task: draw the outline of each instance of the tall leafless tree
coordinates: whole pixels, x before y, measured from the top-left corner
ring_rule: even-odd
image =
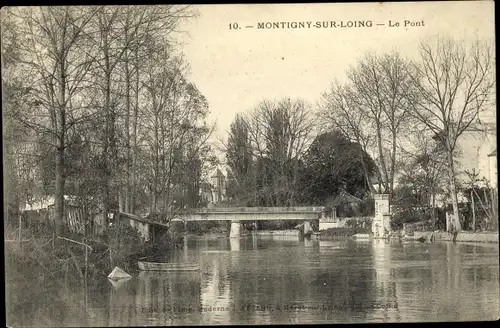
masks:
[[[397,52],[380,56],[368,54],[358,63],[357,67],[351,67],[347,73],[350,87],[352,91],[350,97],[355,107],[364,114],[375,133],[376,146],[382,178],[383,192],[391,194],[394,188],[395,168],[397,157],[397,139],[402,132],[403,125],[410,118],[407,97],[409,81],[408,72],[411,64],[402,58]]]
[[[229,164],[240,182],[245,180],[265,195],[268,204],[278,205],[293,204],[298,196],[294,193],[297,189],[299,164],[302,158],[315,135],[315,119],[308,104],[301,100],[286,98],[278,101],[263,101],[246,116],[238,116],[233,126],[230,142],[226,146],[226,151],[228,155]],[[245,146],[247,154],[245,159],[238,159],[235,151]],[[262,182],[259,188],[255,182],[258,178]],[[247,172],[245,179],[241,176],[242,172]],[[252,161],[252,165],[240,161]],[[263,166],[268,171],[262,172]],[[235,160],[240,162],[237,166]],[[257,195],[257,190],[252,191]],[[236,167],[242,165],[246,167]]]
[[[372,149],[377,153],[379,169],[379,185],[384,186],[382,192],[392,194],[395,183],[398,143],[410,118],[409,111],[408,96],[410,81],[408,74],[412,67],[411,63],[396,52],[382,55],[367,54],[359,61],[357,65],[349,68],[347,72],[347,83],[343,86],[335,83],[331,89],[323,95],[322,112],[326,120],[325,124],[330,124],[361,145],[367,150]],[[366,176],[371,190],[374,191],[370,178]]]
[[[360,160],[364,154],[370,149],[374,142],[373,133],[367,116],[361,111],[357,110],[354,102],[351,98],[353,92],[348,88],[337,83],[333,84],[331,89],[323,94],[320,104],[320,114],[323,119],[323,128],[327,130],[340,130],[346,137],[360,145]],[[363,169],[365,174],[365,178],[370,192],[375,192],[372,180],[373,177],[369,173],[364,161],[362,160]]]
[[[480,114],[494,106],[495,64],[492,45],[488,42],[480,41],[469,44],[459,40],[439,36],[423,42],[419,45],[420,55],[420,60],[412,75],[412,87],[418,91],[411,99],[412,113],[439,141],[444,148],[447,156],[448,177],[454,218],[454,231],[461,231],[458,204],[455,160],[458,141],[464,132],[480,128]]]
[[[43,7],[41,8],[20,8],[16,13],[19,20],[19,26],[23,40],[19,44],[19,50],[22,54],[21,65],[24,69],[21,73],[30,82],[25,89],[29,92],[24,97],[29,104],[31,111],[24,112],[20,111],[16,117],[25,125],[38,133],[51,135],[52,139],[49,143],[56,149],[55,168],[55,204],[57,233],[61,234],[63,230],[65,182],[65,154],[68,143],[67,133],[70,128],[87,116],[85,102],[80,98],[83,82],[88,74],[92,63],[92,58],[82,54],[86,30],[96,11],[92,8],[64,7]]]

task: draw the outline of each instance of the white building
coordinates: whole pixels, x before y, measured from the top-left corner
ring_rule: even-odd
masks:
[[[47,209],[55,204],[55,198],[52,194],[48,196],[43,196],[35,197],[25,204],[26,205],[19,210],[23,211],[34,211],[43,209]],[[64,199],[67,201],[74,202],[76,201],[76,196],[64,195]]]
[[[489,154],[488,153],[489,163],[489,185],[496,189],[498,188],[497,183],[498,183],[497,176],[497,156],[496,147],[495,150]]]
[[[472,171],[474,168],[478,174],[479,172],[479,178],[484,178],[489,182],[490,186],[497,185],[496,178],[496,124],[492,123],[488,125],[488,131],[485,133],[471,132],[467,132],[462,135],[458,141],[458,146],[461,153],[457,158],[459,163],[458,172],[458,179],[462,181],[466,179],[465,170]]]

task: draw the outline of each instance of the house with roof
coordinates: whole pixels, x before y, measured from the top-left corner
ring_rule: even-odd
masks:
[[[358,214],[357,212],[361,212],[361,207],[363,200],[357,197],[342,189],[338,195],[330,202],[328,204],[333,210],[333,217],[345,217],[354,216]]]
[[[319,220],[319,230],[326,230],[332,228],[341,228],[345,226],[347,222],[352,220],[363,223],[368,217],[362,215],[364,211],[367,212],[364,201],[343,189],[341,189],[339,193],[333,198],[327,201],[326,206]]]

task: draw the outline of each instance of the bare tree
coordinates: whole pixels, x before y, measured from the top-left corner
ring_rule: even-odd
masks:
[[[173,198],[173,187],[182,189],[186,184],[184,180],[193,178],[185,175],[181,168],[186,162],[187,157],[196,162],[201,150],[206,143],[213,129],[204,123],[207,114],[208,104],[196,87],[185,78],[185,65],[181,57],[169,55],[171,49],[165,48],[161,52],[159,44],[150,44],[151,48],[150,57],[150,64],[146,69],[147,78],[144,82],[144,115],[141,124],[141,131],[144,135],[144,140],[149,147],[151,178],[149,182],[151,197],[150,212],[155,213],[159,210],[163,212],[169,211]],[[185,189],[177,192],[186,194]]]
[[[323,128],[327,130],[340,130],[344,136],[357,143],[361,146],[359,155],[361,159],[368,150],[375,140],[372,138],[373,132],[367,116],[361,111],[357,109],[353,100],[351,99],[353,91],[337,82],[331,86],[329,91],[323,93],[322,100],[319,105],[320,109],[320,115],[324,118]],[[361,160],[366,180],[370,192],[375,192],[372,180],[372,177],[367,168],[364,160]]]
[[[478,41],[470,45],[465,42],[443,37],[437,38],[420,43],[420,62],[415,67],[415,73],[411,74],[413,87],[419,92],[411,100],[413,115],[426,126],[429,131],[434,134],[446,151],[448,172],[449,186],[454,215],[454,227],[456,231],[461,231],[458,207],[455,160],[457,147],[457,142],[464,132],[478,128],[479,118],[480,113],[488,109],[494,104],[492,100],[495,85],[494,72],[495,66],[492,46],[486,42]]]
[[[247,183],[254,186],[254,201],[258,202],[257,192],[260,192],[262,197],[267,199],[266,203],[276,205],[291,204],[295,202],[297,197],[295,193],[297,189],[299,164],[314,136],[316,124],[309,106],[304,101],[287,98],[279,101],[263,101],[246,116],[238,116],[232,127],[231,141],[226,145],[229,163],[239,182],[247,179]],[[237,158],[235,151],[244,146],[246,154],[244,158]],[[241,177],[245,171],[246,178]]]
[[[118,103],[120,97],[116,80],[118,66],[129,46],[122,41],[124,36],[129,43],[128,33],[124,33],[120,26],[120,22],[126,18],[125,8],[116,6],[98,6],[96,12],[95,18],[93,21],[93,38],[95,50],[95,69],[93,69],[95,90],[99,95],[96,99],[95,105],[100,111],[103,123],[102,135],[101,139],[102,145],[101,159],[102,163],[102,195],[104,207],[104,216],[106,220],[114,198],[114,191],[119,189],[118,182],[115,177],[117,171],[118,159],[117,128],[116,124],[119,113]]]
[[[55,169],[55,202],[57,233],[62,234],[64,213],[65,169],[65,152],[68,145],[67,131],[73,126],[79,123],[87,117],[85,102],[80,97],[84,80],[89,71],[92,61],[90,57],[82,54],[83,43],[85,31],[94,14],[94,10],[90,8],[68,7],[44,7],[42,8],[23,8],[18,11],[19,25],[23,41],[19,43],[19,49],[22,54],[21,64],[24,69],[20,72],[28,81],[24,98],[31,110],[24,112],[20,108],[16,116],[24,125],[34,130],[38,133],[51,135],[52,140],[48,142],[56,150]]]
[[[157,43],[174,45],[175,43],[171,36],[178,31],[177,26],[180,20],[193,17],[197,14],[188,6],[179,6],[163,5],[161,6],[128,6],[123,9],[123,19],[118,21],[118,28],[122,33],[121,41],[124,51],[119,64],[122,87],[120,98],[124,108],[122,116],[124,120],[123,125],[124,138],[123,146],[126,150],[124,170],[124,190],[121,190],[125,211],[134,213],[137,184],[137,169],[138,139],[137,130],[139,114],[139,101],[141,89],[143,85],[142,80],[148,77],[141,75],[141,71],[146,70],[149,62],[148,44],[153,41]]]
[[[397,52],[381,55],[367,54],[358,62],[357,66],[350,67],[347,72],[347,83],[343,86],[337,82],[324,94],[320,106],[322,115],[325,119],[326,127],[331,126],[339,130],[350,139],[360,144],[364,151],[374,150],[377,155],[379,188],[378,192],[383,192],[392,194],[397,170],[398,150],[397,146],[405,128],[410,122],[408,93],[411,80],[408,76],[408,72],[412,67],[411,63],[403,58]],[[367,183],[371,191],[374,192],[371,177],[366,174]]]
[[[408,72],[411,67],[410,63],[404,59],[397,53],[392,53],[379,56],[368,54],[358,63],[357,67],[351,67],[347,72],[350,91],[350,99],[356,109],[366,116],[367,122],[375,134],[376,146],[382,178],[381,182],[384,188],[383,192],[392,194],[394,186],[395,172],[397,157],[397,146],[398,138],[403,130],[404,124],[408,122],[409,114],[409,108],[407,95],[410,82]]]
[[[403,158],[401,161],[401,173],[399,180],[402,185],[411,185],[417,194],[424,195],[423,200],[425,205],[431,205],[431,219],[435,227],[436,221],[435,212],[437,195],[445,190],[445,185],[441,179],[442,175],[446,173],[446,154],[442,146],[427,134],[414,134],[412,138],[412,149],[399,148]]]
[[[312,140],[314,129],[314,118],[312,117],[310,109],[306,103],[300,100],[293,100],[289,98],[276,102],[268,101],[262,101],[253,113],[254,119],[252,123],[261,123],[258,128],[253,124],[252,129],[255,130],[254,135],[254,141],[260,153],[264,154],[275,160],[282,162],[286,159],[297,159],[302,156]]]

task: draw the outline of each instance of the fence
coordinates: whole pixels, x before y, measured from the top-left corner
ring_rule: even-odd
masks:
[[[63,222],[68,231],[72,233],[83,234],[85,233],[85,226],[87,226],[87,234],[91,234],[98,235],[103,233],[104,229],[104,222],[102,214],[97,214],[91,215],[84,213],[82,208],[74,206],[65,206],[65,215],[63,219]],[[31,228],[35,234],[36,233],[49,230],[54,229],[55,225],[55,210],[53,206],[46,208],[37,210],[25,211],[21,213],[21,220],[23,228]]]

